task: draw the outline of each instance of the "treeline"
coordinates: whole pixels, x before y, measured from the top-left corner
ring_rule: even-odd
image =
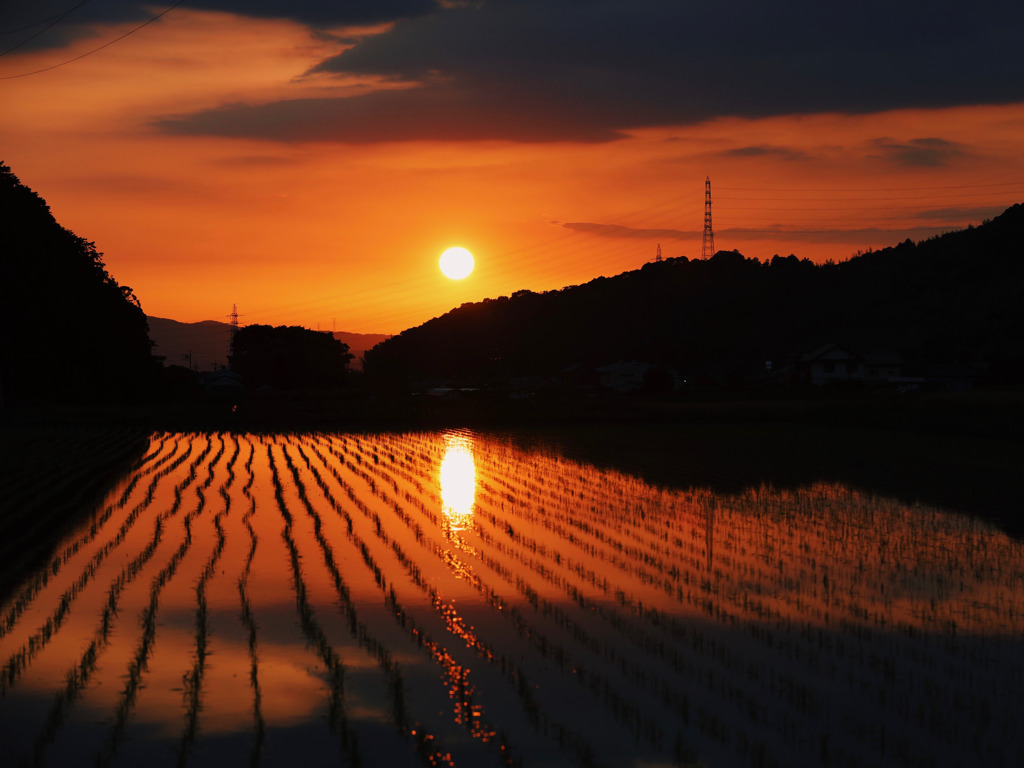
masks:
[[[348,367],[353,355],[349,353],[349,347],[328,332],[320,332],[294,326],[251,325],[238,330],[231,339],[230,368],[240,375],[248,386],[255,388],[263,386],[282,389],[317,388],[339,387],[346,382]]]
[[[44,200],[23,184],[7,165],[0,164],[0,320],[0,404],[15,404],[26,400],[99,401],[126,401],[148,390],[159,370],[159,361],[153,355],[145,315],[130,288],[118,284],[108,272],[95,245],[59,225]]]
[[[792,255],[761,261],[723,250],[709,260],[667,259],[624,274],[540,294],[527,291],[463,306],[381,343],[366,354],[366,371],[379,380],[397,382],[437,377],[482,379],[553,373],[574,365],[598,365],[619,360],[637,360],[695,374],[726,374],[764,368],[764,361],[781,362],[829,342],[840,342],[860,350],[883,349],[899,352],[907,361],[986,362],[994,375],[1013,378],[1024,374],[1024,205],[1015,205],[993,220],[976,227],[860,255],[843,262],[819,265]]]

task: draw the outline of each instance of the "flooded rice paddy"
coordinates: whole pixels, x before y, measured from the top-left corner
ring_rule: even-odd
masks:
[[[669,488],[478,433],[450,432],[383,435],[155,434],[145,453],[100,504],[0,606],[0,741],[9,765],[706,766],[1016,766],[1024,764],[1021,712],[1024,696],[1024,545],[984,522],[922,505],[909,505],[828,482],[781,490],[767,484],[731,495],[700,488]]]

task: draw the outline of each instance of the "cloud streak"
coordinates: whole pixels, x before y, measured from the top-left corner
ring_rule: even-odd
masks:
[[[790,227],[765,227],[761,228],[745,227],[716,229],[715,233],[720,243],[725,240],[745,241],[781,240],[786,241],[859,245],[868,242],[899,242],[907,238],[921,239],[934,235],[935,225],[887,229],[878,227],[801,229]],[[681,240],[700,239],[702,231],[649,228],[634,228],[621,225],[580,222],[562,223],[566,229],[611,238]]]
[[[905,166],[941,167],[968,156],[967,148],[962,145],[939,138],[915,138],[905,142],[899,142],[889,138],[878,138],[873,143],[873,147],[879,152],[872,157]]]

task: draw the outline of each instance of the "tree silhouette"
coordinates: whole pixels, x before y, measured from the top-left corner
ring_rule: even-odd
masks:
[[[264,385],[285,389],[316,387],[335,387],[345,383],[349,361],[353,358],[347,345],[336,339],[328,332],[320,332],[292,326],[249,325],[237,331],[231,341],[230,368],[241,375],[249,386],[258,387]]]
[[[145,316],[130,288],[119,285],[107,271],[95,245],[59,225],[42,198],[23,184],[7,165],[0,163],[0,295],[0,379],[7,405],[27,400],[116,402],[137,397],[147,391],[160,365],[153,355]]]

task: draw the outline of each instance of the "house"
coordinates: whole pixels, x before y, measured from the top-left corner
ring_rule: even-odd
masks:
[[[829,343],[801,356],[798,362],[799,380],[816,385],[838,382],[862,382],[875,383],[894,382],[903,379],[904,360],[898,353],[888,350],[873,350],[865,354],[855,351],[844,345],[836,343]]]
[[[204,387],[208,392],[220,392],[241,391],[244,387],[242,377],[234,371],[228,368],[220,368],[212,372],[202,373],[201,380]]]

